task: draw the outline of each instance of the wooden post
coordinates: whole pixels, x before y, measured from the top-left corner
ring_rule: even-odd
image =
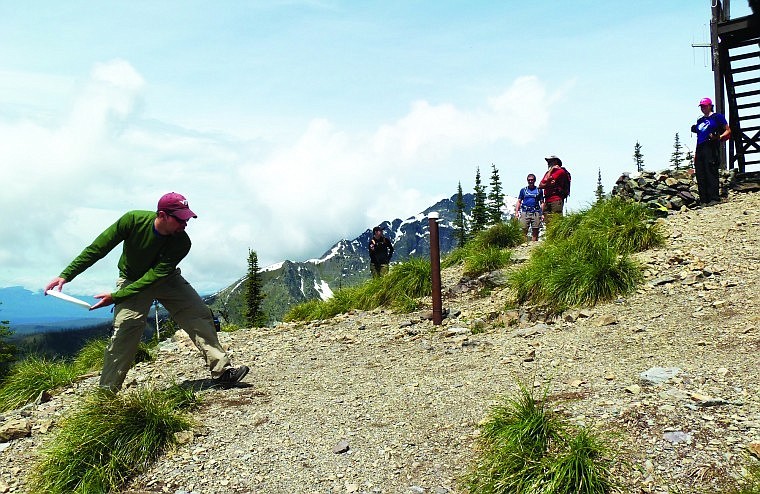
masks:
[[[428,216],[429,221],[430,243],[431,270],[432,284],[432,293],[433,325],[441,325],[442,321],[441,275],[440,272],[440,254],[438,224],[437,221],[439,217],[438,212],[431,212]]]

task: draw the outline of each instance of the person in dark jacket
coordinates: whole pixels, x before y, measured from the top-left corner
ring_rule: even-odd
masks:
[[[376,278],[383,276],[388,273],[389,265],[394,249],[389,239],[383,235],[383,230],[380,226],[373,228],[373,236],[370,240],[368,248],[371,262],[370,265],[372,276]]]
[[[189,207],[188,202],[182,195],[172,192],[160,197],[156,211],[129,211],[103,232],[87,247],[55,278],[46,286],[45,291],[56,289],[61,292],[62,287],[105,256],[118,245],[122,243],[122,253],[118,262],[119,276],[116,291],[94,295],[99,300],[89,310],[114,305],[114,330],[104,356],[104,364],[100,379],[100,386],[113,392],[119,391],[134,360],[153,300],[158,300],[169,312],[172,317],[188,334],[205,359],[212,376],[221,384],[233,384],[243,379],[250,369],[246,366],[233,367],[227,353],[219,343],[211,311],[191,285],[182,277],[177,266],[190,250],[191,242],[185,230],[188,220],[198,217]]]

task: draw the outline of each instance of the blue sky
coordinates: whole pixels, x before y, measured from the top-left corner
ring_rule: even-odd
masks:
[[[494,163],[508,194],[516,195],[527,174],[545,171],[544,155],[558,154],[574,176],[569,208],[582,208],[592,200],[599,168],[607,192],[621,172],[633,170],[633,145],[640,141],[647,169],[666,168],[677,131],[684,145],[694,147],[688,130],[698,116],[697,100],[714,92],[705,50],[690,45],[708,40],[710,1],[569,2],[269,1],[0,2],[0,179],[5,186],[0,199],[0,286],[42,287],[112,221],[129,209],[154,209],[158,197],[171,190],[185,194],[199,217],[187,226],[194,248],[181,265],[188,279],[203,293],[226,286],[245,273],[248,248],[257,250],[261,264],[318,257],[340,238],[351,237],[383,220],[408,217],[456,191],[457,181],[470,192],[478,165],[486,182]],[[67,291],[87,294],[110,290],[116,277],[114,254],[68,285]],[[749,14],[746,2],[734,2],[732,17]]]

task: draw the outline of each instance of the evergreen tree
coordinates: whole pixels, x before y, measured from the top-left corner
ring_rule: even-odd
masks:
[[[261,308],[262,302],[264,298],[262,291],[263,284],[259,270],[257,253],[249,249],[247,278],[245,284],[244,311],[244,316],[246,324],[250,327],[260,327],[267,324],[267,318]]]
[[[682,146],[680,143],[679,135],[680,134],[676,133],[674,143],[674,150],[671,156],[670,162],[674,165],[675,170],[679,170],[681,163],[683,160]]]
[[[461,182],[459,182],[458,186],[456,202],[455,218],[453,222],[454,228],[454,234],[458,247],[462,247],[467,241],[467,236],[465,214],[465,204],[462,191]]]
[[[595,194],[597,201],[602,200],[604,197],[604,191],[602,183],[601,170],[599,167],[598,172],[598,179]]]
[[[684,160],[686,163],[686,167],[689,168],[693,167],[694,159],[694,157],[691,151],[687,148],[687,152],[686,152]]]
[[[492,163],[492,172],[490,186],[491,188],[488,194],[488,219],[491,224],[496,224],[502,222],[502,213],[501,208],[504,202],[504,195],[498,169]]]
[[[485,229],[485,227],[488,221],[488,214],[486,204],[486,188],[482,185],[480,172],[478,166],[476,173],[475,183],[474,192],[475,190],[474,204],[472,212],[472,224],[471,233],[475,234]]]
[[[13,331],[9,327],[10,321],[0,321],[0,379],[7,373],[11,365],[16,359],[16,355],[17,349],[15,345],[8,343],[9,338],[13,335]]]
[[[637,141],[634,148],[634,153],[633,158],[637,168],[637,172],[642,172],[644,168],[643,165],[644,161],[640,143]]]

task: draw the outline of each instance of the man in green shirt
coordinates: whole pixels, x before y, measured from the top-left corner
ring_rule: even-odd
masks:
[[[131,211],[126,213],[102,233],[72,261],[68,267],[48,284],[45,291],[57,288],[60,292],[62,287],[106,255],[119,244],[123,242],[123,250],[118,263],[119,275],[116,292],[94,295],[99,300],[90,310],[114,304],[114,332],[106,349],[100,386],[116,392],[120,389],[134,360],[153,300],[158,300],[168,311],[176,323],[186,331],[205,359],[213,377],[223,384],[237,383],[250,371],[247,366],[232,367],[228,356],[219,343],[211,311],[192,287],[182,276],[177,266],[190,250],[191,242],[185,230],[188,220],[197,216],[189,207],[187,200],[180,194],[172,192],[162,196],[158,203],[157,211]]]

